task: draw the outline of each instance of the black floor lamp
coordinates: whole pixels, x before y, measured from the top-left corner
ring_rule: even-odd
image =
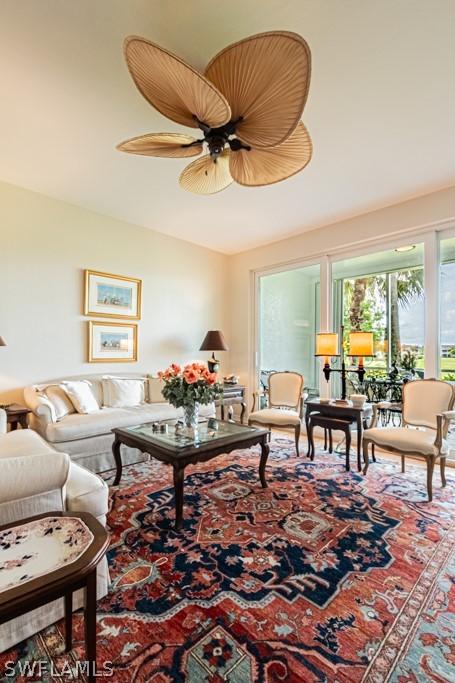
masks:
[[[354,331],[349,334],[349,352],[348,356],[358,358],[358,364],[357,368],[346,368],[344,349],[343,348],[344,328],[342,325],[341,330],[341,343],[339,351],[338,333],[320,333],[316,335],[316,352],[314,356],[325,357],[323,371],[326,381],[329,382],[331,373],[336,372],[341,373],[341,401],[347,401],[347,390],[346,385],[347,373],[356,373],[362,385],[365,376],[364,357],[370,357],[374,355],[374,349],[373,332]],[[341,368],[332,368],[330,364],[330,357],[341,357]]]

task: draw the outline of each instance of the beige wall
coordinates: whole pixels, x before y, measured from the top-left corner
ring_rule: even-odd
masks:
[[[0,183],[0,333],[9,345],[0,349],[0,401],[22,399],[21,386],[71,374],[106,372],[154,372],[174,360],[179,362],[207,356],[198,349],[207,329],[221,328],[229,339],[227,307],[227,257],[207,249],[40,195],[11,185]],[[141,278],[143,282],[143,298],[142,319],[139,323],[139,359],[137,363],[87,364],[87,319],[82,315],[83,297],[83,272],[86,268]],[[224,370],[228,369],[228,354],[221,354]]]
[[[309,258],[351,245],[358,245],[362,242],[380,237],[391,238],[401,232],[441,221],[455,219],[455,187],[452,187],[333,224],[258,248],[237,254],[230,259],[229,266],[231,331],[230,346],[230,357],[231,371],[241,375],[242,381],[247,383],[251,369],[251,354],[249,350],[252,346],[251,333],[253,325],[252,288],[252,271],[295,260]]]
[[[183,361],[204,356],[197,350],[207,328],[221,328],[226,332],[231,353],[221,355],[224,371],[239,373],[244,381],[248,380],[251,356],[251,272],[257,269],[325,253],[372,238],[392,236],[402,231],[455,218],[455,187],[427,195],[230,257],[133,225],[129,224],[7,184],[0,183],[0,333],[9,344],[0,350],[0,401],[20,399],[23,385],[72,374],[129,371],[154,372],[172,360]],[[87,319],[82,315],[84,267],[143,278],[143,317],[139,324],[139,363],[87,364]]]

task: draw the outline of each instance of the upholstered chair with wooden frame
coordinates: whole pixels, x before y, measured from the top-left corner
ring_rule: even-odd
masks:
[[[405,472],[405,455],[425,459],[427,464],[427,488],[429,501],[432,501],[432,482],[435,463],[439,460],[442,486],[446,486],[445,471],[446,458],[449,452],[446,438],[451,419],[455,419],[454,403],[455,399],[455,389],[450,383],[435,379],[409,381],[403,388],[402,427],[377,427],[380,406],[375,405],[371,427],[363,433],[364,474],[366,474],[369,463],[368,451],[371,444],[373,454],[375,445],[387,451],[401,454],[402,472]]]
[[[303,412],[303,401],[304,379],[302,375],[296,372],[285,371],[271,373],[268,378],[268,389],[266,393],[268,400],[268,404],[266,408],[255,410],[249,415],[248,424],[269,428],[293,428],[295,433],[295,443],[297,455],[299,455],[299,442]],[[261,392],[255,392],[255,399],[260,397]]]

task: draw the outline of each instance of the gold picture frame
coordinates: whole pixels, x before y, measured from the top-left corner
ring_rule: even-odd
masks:
[[[134,323],[129,323],[92,321],[88,321],[88,362],[92,363],[133,362],[137,362],[138,329],[138,325]]]
[[[91,316],[135,320],[141,320],[142,280],[135,278],[86,269],[84,273],[85,290],[84,295],[84,315]]]

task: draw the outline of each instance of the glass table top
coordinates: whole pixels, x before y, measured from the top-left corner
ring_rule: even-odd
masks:
[[[231,422],[220,421],[214,418],[211,418],[198,424],[198,428],[194,433],[180,423],[171,422],[149,423],[131,427],[123,428],[122,431],[142,438],[147,441],[176,449],[201,446],[208,443],[243,435],[247,435],[258,430],[255,428]]]

